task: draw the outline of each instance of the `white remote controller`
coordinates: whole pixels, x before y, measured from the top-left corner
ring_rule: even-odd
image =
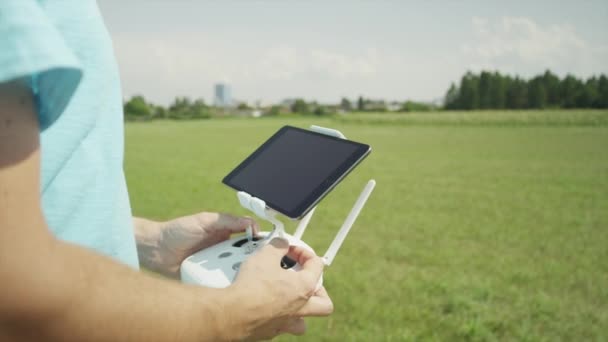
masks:
[[[250,239],[246,236],[242,236],[225,241],[214,246],[200,251],[187,258],[182,264],[181,268],[182,282],[194,284],[203,284],[208,287],[219,288],[224,288],[229,286],[235,279],[241,265],[249,256],[254,254],[271,240],[271,233],[267,232],[261,232],[257,236]],[[294,261],[285,256],[281,262],[281,268],[297,271],[301,270],[301,266]],[[314,252],[310,246],[288,234],[283,234],[283,238],[287,240],[291,246],[299,246]]]
[[[226,288],[235,280],[241,265],[247,258],[265,245],[274,237],[280,237],[286,239],[290,245],[303,247],[315,253],[312,248],[300,239],[314,212],[313,208],[302,220],[293,236],[283,232],[283,224],[275,218],[270,209],[264,209],[264,213],[254,209],[259,209],[262,203],[257,199],[239,192],[239,198],[243,204],[255,212],[259,216],[273,222],[275,229],[272,233],[262,232],[255,237],[242,236],[233,238],[198,252],[188,257],[183,261],[180,269],[182,282],[216,288]],[[322,259],[325,265],[330,265],[376,184],[374,180],[370,180],[365,187],[341,228]],[[282,258],[281,267],[298,272],[302,267],[290,258]],[[322,276],[316,287],[322,286]]]
[[[232,284],[236,277],[242,263],[251,255],[268,243],[273,237],[285,238],[291,246],[299,246],[315,252],[310,246],[301,240],[303,234],[315,210],[315,207],[303,217],[293,235],[285,234],[283,223],[276,218],[277,212],[267,207],[265,202],[244,192],[238,192],[237,195],[241,205],[252,212],[258,217],[272,223],[274,227],[273,232],[261,232],[254,238],[249,228],[247,231],[247,235],[230,239],[196,253],[188,257],[182,262],[180,270],[182,282],[216,288],[225,288]],[[322,259],[326,266],[330,265],[374,188],[376,183],[374,180],[369,180]],[[345,140],[344,134],[336,130],[312,125],[311,130]],[[301,266],[291,259],[284,257],[280,266],[295,272],[301,270]],[[320,277],[317,289],[322,286],[323,276]]]

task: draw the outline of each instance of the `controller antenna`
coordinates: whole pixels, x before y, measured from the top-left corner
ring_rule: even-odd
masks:
[[[322,259],[323,259],[325,265],[329,266],[332,262],[357,218],[373,190],[376,184],[375,180],[369,180],[344,222]]]

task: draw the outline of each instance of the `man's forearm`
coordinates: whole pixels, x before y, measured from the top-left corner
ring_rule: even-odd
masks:
[[[19,339],[29,339],[68,341],[188,341],[223,340],[239,337],[240,327],[228,325],[237,322],[238,296],[229,289],[222,290],[185,286],[175,282],[146,275],[82,248],[55,240],[49,243],[47,250],[36,256],[37,263],[31,266],[19,281],[19,286],[29,288],[21,292],[28,294],[19,299],[17,314],[0,316],[0,337],[11,337]],[[44,288],[42,292],[31,288]]]

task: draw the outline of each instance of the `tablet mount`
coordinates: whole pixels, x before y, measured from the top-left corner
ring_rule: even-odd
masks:
[[[182,282],[220,288],[229,286],[236,276],[241,263],[251,254],[275,237],[279,237],[288,240],[290,245],[300,246],[314,252],[312,248],[305,243],[301,239],[315,211],[316,206],[309,211],[300,221],[293,235],[285,233],[284,224],[277,218],[278,212],[266,206],[264,201],[240,190],[237,194],[241,206],[255,214],[258,218],[272,223],[274,229],[270,232],[261,232],[257,237],[253,236],[251,228],[247,228],[247,238],[237,237],[200,251],[190,256],[183,261],[180,269]],[[325,265],[329,266],[332,262],[375,186],[376,182],[372,179],[367,183],[331,244],[322,258]],[[343,139],[347,139],[340,131],[314,125],[309,128],[315,132]],[[301,269],[300,265],[284,257],[281,267],[297,271]],[[322,284],[322,276],[318,285]]]

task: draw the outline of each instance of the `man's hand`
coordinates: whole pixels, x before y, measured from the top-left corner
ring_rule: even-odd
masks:
[[[305,334],[306,325],[302,317],[313,316],[325,316],[333,313],[333,304],[324,287],[316,288],[324,267],[322,260],[312,252],[300,247],[290,246],[286,240],[275,238],[271,242],[249,258],[241,267],[234,284],[228,288],[234,303],[230,310],[231,316],[223,319],[226,331],[232,331],[237,339],[256,340],[269,339],[283,333],[298,335]],[[139,253],[142,266],[175,278],[179,277],[179,267],[183,259],[197,251],[212,246],[229,238],[231,234],[242,232],[250,225],[256,234],[260,228],[251,218],[237,217],[228,214],[208,213],[201,213],[164,222],[156,222],[138,218],[134,219]],[[296,272],[279,267],[281,260],[285,254],[302,265],[302,270]]]
[[[136,240],[140,263],[144,267],[163,274],[172,278],[178,278],[180,264],[188,256],[202,249],[209,247],[226,240],[234,233],[244,232],[247,227],[251,226],[255,235],[259,230],[257,223],[250,218],[232,216],[228,214],[210,213],[203,212],[198,214],[182,217],[165,222],[156,222],[138,218],[134,218]]]
[[[321,259],[312,252],[300,247],[290,246],[286,240],[275,238],[258,252],[251,256],[241,267],[234,284],[228,288],[239,294],[239,313],[250,319],[237,320],[249,324],[244,327],[236,327],[237,331],[244,331],[246,340],[261,340],[270,339],[282,333],[289,333],[297,335],[305,334],[306,326],[302,317],[309,316],[327,316],[333,312],[333,304],[324,287],[317,289],[317,285],[322,273],[324,265]],[[302,266],[302,270],[296,272],[280,268],[280,260],[286,255],[296,261]]]

